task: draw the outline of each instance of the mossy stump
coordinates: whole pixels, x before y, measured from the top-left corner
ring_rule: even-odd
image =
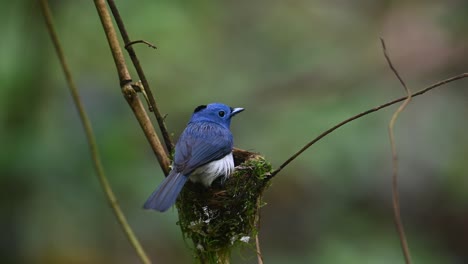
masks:
[[[236,246],[254,241],[257,233],[257,227],[259,208],[263,205],[262,198],[263,191],[268,187],[268,176],[271,172],[271,165],[260,155],[247,151],[234,149],[234,157],[236,170],[224,183],[216,182],[208,189],[197,183],[187,182],[177,200],[177,207],[179,214],[179,222],[184,238],[190,238],[193,242],[195,255],[200,263],[229,263],[231,250]]]

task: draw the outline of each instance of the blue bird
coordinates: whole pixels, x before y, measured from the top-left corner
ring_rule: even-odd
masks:
[[[245,109],[241,108],[232,108],[226,105],[218,103],[207,104],[196,107],[187,126],[181,135],[175,147],[174,159],[172,169],[169,174],[147,200],[144,205],[144,209],[153,209],[161,212],[165,211],[173,205],[187,180],[189,179],[193,182],[198,182],[202,184],[206,187],[209,187],[215,179],[221,176],[227,177],[234,171],[234,164],[232,152],[233,144],[233,138],[230,128],[231,118]]]

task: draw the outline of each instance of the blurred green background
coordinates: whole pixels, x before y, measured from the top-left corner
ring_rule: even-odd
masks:
[[[232,129],[237,147],[260,152],[276,167],[307,142],[329,127],[359,112],[404,95],[404,91],[389,69],[382,54],[379,37],[384,37],[394,63],[413,91],[445,78],[468,71],[468,2],[455,0],[441,1],[304,1],[116,1],[131,37],[152,42],[159,46],[156,51],[143,45],[135,46],[163,114],[167,114],[167,125],[176,140],[196,105],[218,101],[247,109],[233,121]],[[0,32],[0,164],[1,208],[0,263],[139,263],[107,204],[94,172],[83,132],[36,1],[2,1]],[[346,125],[315,145],[276,177],[265,195],[267,206],[262,209],[260,240],[265,263],[402,263],[403,259],[393,222],[391,204],[391,160],[386,126],[395,106]],[[190,244],[182,240],[175,209],[163,214],[142,210],[142,204],[162,179],[163,175],[136,121],[121,94],[115,68],[94,4],[90,1],[51,1],[53,13],[60,39],[95,131],[105,168],[119,201],[131,224],[154,263],[192,263]],[[416,98],[402,115],[395,128],[400,162],[402,214],[414,263],[468,263],[468,92],[466,79]],[[254,248],[247,246],[233,255],[234,263],[256,263]]]

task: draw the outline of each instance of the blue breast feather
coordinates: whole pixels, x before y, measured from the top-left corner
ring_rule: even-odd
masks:
[[[226,171],[230,172],[233,168],[232,157],[233,138],[231,132],[226,128],[216,123],[204,121],[202,122],[193,122],[189,123],[176,144],[173,168],[169,175],[164,180],[162,184],[153,192],[144,205],[144,208],[157,210],[161,212],[165,211],[173,205],[189,176],[197,169],[204,171],[223,171],[215,168],[202,167],[211,162],[220,160],[221,166],[229,166]],[[205,175],[208,179],[199,180],[205,184],[210,184],[215,175]],[[231,158],[231,162],[224,162],[225,158]],[[204,177],[204,175],[197,175],[199,177]]]
[[[179,139],[175,149],[174,166],[174,170],[188,176],[197,168],[215,160],[219,160],[232,152],[233,144],[233,138],[231,133],[229,130],[222,126],[213,122],[205,122],[197,122],[189,123]]]

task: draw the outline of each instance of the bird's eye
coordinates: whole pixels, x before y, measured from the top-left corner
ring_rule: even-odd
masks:
[[[218,114],[220,117],[224,117],[225,116],[225,112],[223,111],[219,111]]]

